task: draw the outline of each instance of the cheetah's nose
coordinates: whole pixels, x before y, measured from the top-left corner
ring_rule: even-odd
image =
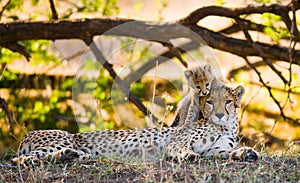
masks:
[[[208,91],[203,91],[202,93],[205,97],[208,93]]]
[[[214,115],[218,117],[217,118],[221,119],[224,115],[224,113],[217,113]]]

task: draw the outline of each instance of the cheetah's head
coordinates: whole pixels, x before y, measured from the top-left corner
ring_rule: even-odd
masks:
[[[206,64],[203,68],[200,66],[195,67],[191,69],[185,71],[184,73],[188,83],[188,85],[198,92],[199,96],[205,96],[209,94],[211,87],[211,85],[214,79],[214,75],[212,74],[212,70],[210,64]]]
[[[235,120],[236,120],[237,116],[237,108],[241,108],[241,100],[245,90],[242,86],[238,86],[238,87],[234,89],[224,86],[220,88],[212,89],[209,95],[208,96],[200,97],[200,110],[202,113],[203,117],[214,123],[218,125],[226,126],[229,125],[230,121]]]

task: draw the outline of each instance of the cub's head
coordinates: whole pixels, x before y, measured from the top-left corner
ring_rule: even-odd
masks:
[[[212,89],[209,95],[208,96],[200,97],[200,110],[202,114],[203,117],[214,123],[218,125],[226,126],[229,125],[230,121],[235,120],[236,120],[237,116],[237,108],[241,108],[241,100],[245,90],[242,86],[238,86],[237,88],[233,89],[226,86],[223,86],[223,87]]]
[[[189,86],[193,88],[194,90],[198,91],[199,96],[205,96],[209,94],[211,87],[211,85],[214,79],[214,75],[212,73],[211,66],[208,64],[203,67],[203,68],[200,66],[195,67],[184,72],[186,78]]]

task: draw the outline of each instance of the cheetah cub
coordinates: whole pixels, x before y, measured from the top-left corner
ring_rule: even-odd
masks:
[[[220,86],[224,84],[213,75],[210,63],[203,66],[204,67],[198,66],[194,67],[185,71],[184,74],[188,83],[189,87],[190,85],[190,90],[189,94],[184,97],[178,104],[174,119],[173,120],[171,127],[180,126],[182,126],[185,122],[187,120],[187,116],[191,117],[194,119],[189,119],[189,121],[196,121],[201,118],[201,112],[196,110],[199,108],[199,97],[207,96],[210,92],[210,90],[213,85],[216,86]],[[189,114],[188,116],[188,111],[192,111],[195,113],[193,114]],[[192,109],[189,108],[194,108]]]

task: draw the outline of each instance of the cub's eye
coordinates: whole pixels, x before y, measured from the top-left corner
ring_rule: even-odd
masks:
[[[206,83],[206,87],[209,87],[209,83]]]
[[[207,104],[212,105],[214,103],[210,100],[206,101]]]
[[[201,91],[201,90],[200,86],[196,86],[196,89],[200,91]]]
[[[233,102],[233,100],[227,100],[226,103],[227,105]]]

